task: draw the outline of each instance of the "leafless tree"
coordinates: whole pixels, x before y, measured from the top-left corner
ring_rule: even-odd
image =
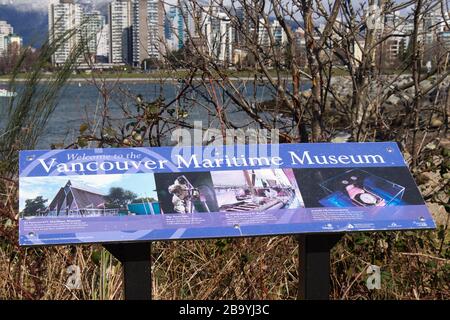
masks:
[[[186,22],[185,55],[176,59],[177,68],[181,66],[188,70],[192,88],[201,91],[217,117],[217,125],[221,130],[240,127],[229,115],[233,107],[248,115],[250,125],[264,129],[280,129],[280,141],[288,142],[329,141],[340,131],[348,131],[354,141],[381,139],[399,140],[405,146],[410,145],[412,154],[418,155],[424,132],[431,128],[431,118],[441,118],[446,125],[448,112],[441,106],[448,92],[448,68],[442,68],[449,51],[439,36],[448,29],[447,1],[439,0],[374,1],[356,3],[351,1],[279,0],[256,1],[252,0],[234,0],[229,2],[211,0],[207,6],[195,0],[177,2]],[[441,93],[440,107],[424,110],[422,104],[427,95],[436,90]],[[435,64],[427,71],[424,56],[437,49],[429,39],[441,41],[439,55],[434,57]],[[262,84],[270,94],[263,96],[245,94]],[[165,58],[175,58],[169,49]],[[400,122],[392,117],[402,117]]]

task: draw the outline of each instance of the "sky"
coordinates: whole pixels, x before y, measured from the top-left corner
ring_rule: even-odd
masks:
[[[119,187],[134,192],[139,198],[144,197],[150,197],[157,199],[156,187],[153,174],[112,174],[110,175],[103,175],[100,177],[96,175],[63,176],[41,177],[26,177],[20,178],[19,185],[19,192],[20,196],[19,203],[19,211],[24,210],[26,199],[33,199],[41,195],[44,199],[48,199],[47,206],[51,202],[62,186],[63,188],[69,179],[76,187],[86,186],[86,190],[98,192],[105,195],[108,194],[111,187]]]
[[[50,1],[51,0],[0,0],[0,5],[5,5],[6,4],[10,5],[14,5],[17,9],[26,11],[35,10],[44,11],[48,9],[48,5]],[[93,1],[96,5],[106,3],[104,2],[109,2],[112,0],[93,0]]]
[[[215,171],[211,172],[212,179],[213,183],[218,185],[225,186],[245,186],[246,184],[245,175],[244,177],[243,171],[239,170],[234,171]],[[289,185],[290,183],[287,177],[283,174],[281,169],[276,170],[279,172],[279,177],[275,176],[271,169],[261,169],[259,170],[255,170],[256,176],[258,178],[268,180],[277,180],[281,183],[286,184],[284,185]]]
[[[0,0],[0,5],[14,5],[17,9],[25,11],[29,11],[33,10],[40,11],[46,11],[48,8],[48,4],[53,0]],[[108,3],[112,1],[113,0],[92,0],[96,7],[99,7],[106,3]],[[174,2],[174,0],[166,0],[165,3],[170,3]]]
[[[18,9],[26,11],[35,10],[40,10],[42,11],[47,9],[49,0],[0,0],[0,4],[7,5],[13,5]]]

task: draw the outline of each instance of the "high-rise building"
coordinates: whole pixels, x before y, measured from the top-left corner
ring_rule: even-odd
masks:
[[[428,46],[432,45],[437,39],[437,34],[442,31],[444,25],[443,20],[439,7],[439,9],[433,10],[424,14],[423,19],[424,41],[425,45]]]
[[[385,14],[384,17],[383,35],[386,40],[378,46],[379,63],[381,66],[396,67],[401,62],[402,56],[406,48],[407,41],[409,38],[408,34],[412,34],[413,30],[406,31],[407,27],[407,21],[400,16],[400,11],[394,11]]]
[[[235,15],[237,19],[237,26],[234,30],[234,38],[235,44],[237,47],[246,45],[245,44],[245,40],[246,24],[246,16],[245,11],[243,7],[239,7],[235,9]]]
[[[210,55],[219,61],[225,64],[230,64],[233,60],[233,38],[234,34],[230,19],[227,14],[221,11],[220,7],[214,6],[209,6],[205,11],[202,18],[203,34],[206,39],[208,51]]]
[[[96,37],[97,39],[97,58],[98,62],[109,62],[109,54],[110,42],[109,31],[110,29],[109,24],[105,24],[102,29],[98,32]]]
[[[265,20],[262,18],[260,18],[257,24],[254,24],[255,31],[252,27],[253,32],[257,33],[258,37],[258,44],[263,47],[267,48],[269,45],[270,40],[269,36],[268,27],[265,23]]]
[[[189,0],[178,0],[176,5],[170,5],[166,19],[167,23],[166,41],[168,46],[171,50],[178,50],[184,47],[189,36],[195,37],[195,30],[194,19],[193,6],[187,2]]]
[[[166,36],[166,41],[167,47],[171,50],[175,51],[183,48],[186,35],[185,34],[185,27],[184,18],[181,9],[177,6],[170,6],[167,16],[167,22],[168,26]]]
[[[0,57],[4,55],[6,50],[5,44],[5,40],[6,36],[5,34],[0,34]]]
[[[109,62],[116,64],[124,63],[127,64],[131,64],[133,55],[132,50],[132,4],[131,0],[115,0],[110,3],[109,8]]]
[[[98,33],[102,30],[105,24],[105,17],[98,11],[93,11],[89,12],[84,12],[82,18],[81,39],[86,47],[86,52],[91,56],[96,56],[98,48],[98,41],[97,37]]]
[[[15,52],[17,54],[22,46],[23,46],[23,38],[15,34],[4,35],[0,34],[0,57],[3,56],[10,54]]]
[[[239,26],[238,30],[236,30],[236,41],[238,46],[245,46],[252,43],[256,39],[260,40],[260,27],[261,22],[260,18],[264,15],[264,2],[257,0],[247,0],[242,3],[242,7],[238,7],[236,10],[236,16],[238,20]]]
[[[61,42],[58,47],[52,58],[53,65],[59,65],[65,63],[72,51],[80,42],[81,33],[74,31],[80,27],[82,19],[82,12],[81,7],[72,0],[58,0],[54,1],[51,1],[49,5],[49,40],[51,44],[56,41]],[[68,36],[73,31],[74,33],[74,35],[65,41],[61,41],[61,39]]]
[[[284,29],[280,24],[278,20],[274,20],[271,25],[271,31],[273,35],[275,43],[276,46],[285,45],[287,42],[287,35]]]
[[[9,34],[8,36],[4,37],[4,44],[5,52],[9,54],[9,50],[15,51],[17,52],[23,45],[23,39],[21,36],[14,34]]]
[[[145,60],[149,58],[159,60],[165,53],[164,24],[164,6],[162,0],[133,0],[133,5],[132,9],[133,13],[132,29],[133,39],[133,65],[137,66],[141,66]]]
[[[8,35],[14,33],[13,31],[13,27],[6,21],[1,21],[0,19],[0,34],[3,34]]]
[[[10,25],[5,21],[0,21],[0,56],[1,56],[6,53],[7,46],[6,45],[6,37],[13,33],[13,27]]]
[[[396,31],[395,30],[399,27],[400,27],[403,21],[403,20],[400,15],[400,11],[394,11],[392,12],[386,13],[384,16],[384,30],[390,32]]]
[[[447,31],[442,31],[438,33],[437,37],[440,44],[446,51],[450,50],[450,31],[446,30]]]

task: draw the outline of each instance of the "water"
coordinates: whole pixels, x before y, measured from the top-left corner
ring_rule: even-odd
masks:
[[[66,145],[75,141],[79,133],[80,124],[87,123],[87,119],[99,119],[103,103],[99,90],[93,84],[85,83],[69,83],[64,88],[57,100],[58,104],[56,109],[50,118],[44,134],[38,141],[37,149],[48,149],[51,144],[62,143]],[[180,89],[178,85],[173,84],[143,83],[126,83],[114,84],[110,83],[106,86],[110,91],[111,98],[107,104],[111,115],[115,120],[116,125],[123,122],[121,106],[126,105],[133,111],[135,98],[139,93],[145,101],[152,101],[162,94],[168,102],[175,98]],[[206,99],[204,89],[197,92],[188,92],[187,96],[192,100],[181,101],[181,105],[189,105],[189,117],[185,121],[191,123],[199,120],[206,121],[214,118],[214,108],[212,103]],[[226,112],[228,118],[235,125],[246,127],[252,122],[248,115],[238,110],[229,98],[225,96],[220,88],[216,86],[216,94]],[[266,85],[260,85],[255,87],[251,86],[243,87],[242,91],[249,101],[263,101],[272,99],[274,92]],[[8,99],[0,97],[0,129],[4,126],[5,120],[4,111],[8,103]],[[217,120],[212,122],[211,127],[218,126]],[[193,101],[202,102],[192,107]],[[20,85],[18,91],[20,95]],[[212,112],[205,109],[209,108]]]

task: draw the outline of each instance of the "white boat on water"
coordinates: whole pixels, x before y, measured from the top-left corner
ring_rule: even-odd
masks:
[[[16,92],[12,92],[5,89],[0,88],[0,97],[5,97],[9,98],[17,96],[17,93]]]

